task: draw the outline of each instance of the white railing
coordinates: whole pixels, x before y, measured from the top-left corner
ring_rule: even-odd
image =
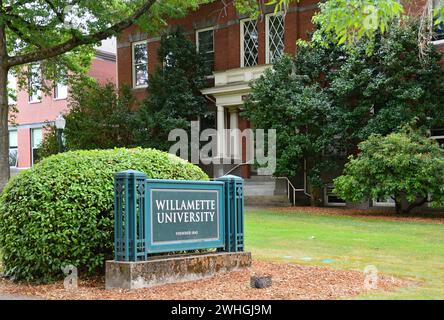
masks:
[[[281,179],[286,181],[287,191],[287,198],[291,201],[293,206],[297,205],[296,204],[296,192],[302,192],[306,195],[310,197],[310,195],[306,192],[305,187],[304,185],[304,188],[296,188],[290,180],[286,177],[273,177],[276,179]],[[292,194],[292,198],[291,196]]]

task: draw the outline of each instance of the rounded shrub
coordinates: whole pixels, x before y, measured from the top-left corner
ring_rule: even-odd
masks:
[[[62,267],[69,265],[77,267],[80,275],[93,275],[104,271],[104,260],[112,258],[113,250],[114,214],[113,216],[114,195],[113,174],[120,171],[131,169],[143,172],[150,178],[204,180],[208,180],[207,175],[198,167],[175,156],[153,149],[139,149],[128,149],[78,151],[68,152],[51,156],[43,160],[32,168],[20,173],[9,181],[0,198],[0,250],[3,256],[3,264],[6,274],[18,280],[41,282],[52,281],[63,277]]]

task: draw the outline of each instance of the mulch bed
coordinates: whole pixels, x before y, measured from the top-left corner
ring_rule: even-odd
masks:
[[[46,285],[35,285],[17,284],[4,280],[0,280],[0,293],[41,297],[47,299],[105,299],[120,300],[127,299],[148,300],[152,299],[159,300],[166,299],[171,300],[194,299],[210,300],[237,299],[336,299],[353,297],[362,293],[369,292],[364,286],[365,275],[361,272],[331,269],[331,268],[261,262],[255,261],[252,267],[242,271],[220,274],[204,280],[165,285],[152,288],[132,290],[113,289],[105,291],[103,279],[99,280],[80,281],[78,290],[65,290],[62,282]],[[409,281],[382,275],[378,277],[377,290],[391,290],[412,284]],[[250,287],[250,276],[257,274],[267,274],[272,276],[273,283],[271,287],[262,289],[255,289]]]
[[[444,224],[444,213],[426,212],[416,212],[409,215],[404,215],[396,214],[395,212],[386,210],[357,209],[326,207],[319,207],[297,206],[295,207],[287,207],[271,208],[272,211],[298,213],[310,213],[324,215],[334,215],[355,217],[376,219],[390,221],[424,222],[439,224]]]

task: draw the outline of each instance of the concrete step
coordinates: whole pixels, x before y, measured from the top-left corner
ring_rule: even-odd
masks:
[[[291,206],[291,204],[286,196],[278,195],[279,196],[271,195],[262,195],[260,196],[246,196],[244,197],[244,201],[245,205],[250,206],[254,206],[275,207],[287,207]]]
[[[266,196],[285,195],[287,194],[285,181],[281,179],[276,179],[270,176],[253,176],[249,179],[245,179],[244,182],[245,192],[245,196]]]

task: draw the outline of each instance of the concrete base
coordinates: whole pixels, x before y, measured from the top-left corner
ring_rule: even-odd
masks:
[[[217,273],[222,272],[236,271],[251,266],[251,253],[247,252],[230,253],[226,252],[219,252],[215,253],[187,255],[185,256],[170,256],[152,257],[149,261],[133,262],[111,261],[106,261],[106,289],[120,288],[127,289],[134,289],[151,287],[164,284],[189,281],[202,279],[210,277]]]

